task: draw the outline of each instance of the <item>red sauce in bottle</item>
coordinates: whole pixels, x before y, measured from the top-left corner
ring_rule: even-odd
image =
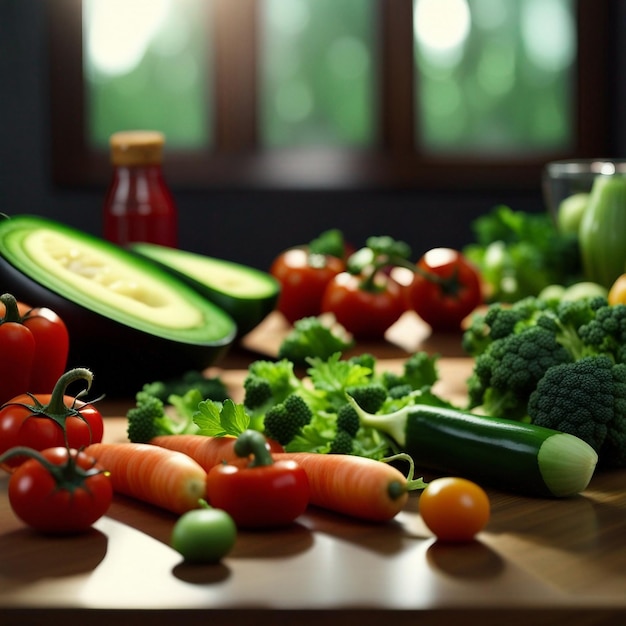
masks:
[[[110,141],[110,152],[113,168],[113,177],[104,201],[104,237],[117,244],[124,245],[134,242],[148,242],[173,247],[178,246],[177,219],[177,209],[171,193],[164,179],[161,166],[164,141],[163,133],[153,131],[125,131],[112,134]]]

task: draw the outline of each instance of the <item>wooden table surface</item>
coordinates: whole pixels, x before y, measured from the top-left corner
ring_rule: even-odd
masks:
[[[207,624],[211,626],[259,624],[300,625],[449,624],[453,619],[465,624],[607,624],[626,625],[626,470],[595,475],[587,491],[575,498],[559,500],[532,499],[491,490],[492,516],[487,528],[471,544],[454,546],[436,542],[418,515],[419,495],[412,495],[405,510],[390,524],[367,524],[311,507],[288,531],[240,532],[234,550],[218,565],[188,565],[167,545],[176,516],[127,498],[117,496],[109,512],[86,535],[63,538],[44,537],[30,531],[13,516],[6,494],[7,477],[0,478],[0,625],[56,623],[116,624]],[[431,338],[420,344],[441,354],[439,392],[453,399],[462,399],[472,362],[459,356],[456,337]],[[218,370],[237,396],[247,361],[259,355],[236,352]],[[105,439],[124,439],[123,402],[106,404]],[[401,362],[402,350],[387,345],[370,347],[381,355],[381,367],[396,368]]]

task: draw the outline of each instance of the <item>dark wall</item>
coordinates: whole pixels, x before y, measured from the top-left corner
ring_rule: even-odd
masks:
[[[360,244],[366,236],[387,234],[408,241],[416,255],[428,248],[438,245],[460,247],[472,239],[470,224],[475,217],[501,203],[520,210],[542,211],[539,179],[535,188],[522,192],[499,190],[494,192],[462,190],[457,192],[412,190],[396,191],[382,190],[365,192],[212,190],[203,191],[174,188],[180,216],[180,245],[184,248],[266,269],[279,249],[310,239],[326,228],[339,227],[355,243]],[[89,232],[100,234],[100,211],[104,189],[72,190],[55,188],[49,174],[49,135],[45,3],[53,0],[0,0],[0,211],[7,213],[33,213],[61,220]],[[617,79],[626,75],[626,42],[616,36],[613,73],[616,79],[613,130],[616,156],[626,156],[626,81]],[[623,32],[626,25],[626,3],[616,2],[616,32]]]

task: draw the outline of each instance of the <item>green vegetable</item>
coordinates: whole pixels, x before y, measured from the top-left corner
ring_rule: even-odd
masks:
[[[131,244],[130,250],[186,283],[229,314],[236,322],[239,335],[245,334],[261,322],[273,309],[277,302],[280,289],[279,283],[269,274],[244,265],[191,252],[144,242]]]
[[[584,274],[587,279],[598,283],[609,289],[613,283],[626,269],[626,176],[598,176],[594,182],[587,207],[582,218],[578,234],[579,238]]]
[[[551,284],[567,285],[579,279],[582,271],[577,233],[561,233],[547,213],[536,214],[513,210],[506,206],[498,206],[490,212],[474,220],[472,226],[477,240],[463,249],[464,255],[477,266],[488,289],[486,296],[490,302],[513,302],[528,296],[536,296],[542,289]]]
[[[589,202],[589,194],[584,192],[578,192],[564,199],[558,207],[557,220],[557,225],[561,233],[569,233],[578,234],[579,229],[582,218]]]
[[[316,357],[326,359],[337,352],[342,353],[354,346],[354,340],[340,324],[336,323],[333,316],[320,316],[318,317],[306,317],[295,321],[292,329],[283,340],[280,345],[278,355],[282,359],[287,359],[299,365],[305,365],[307,358]]]
[[[537,426],[514,421],[481,416],[457,410],[420,404],[408,405],[392,413],[373,415],[362,410],[354,400],[350,398],[351,405],[357,410],[363,425],[383,431],[393,437],[397,444],[421,466],[454,475],[469,477],[505,489],[530,495],[564,497],[574,495],[585,489],[593,474],[598,457],[592,447],[577,437]]]
[[[71,337],[68,363],[87,363],[96,374],[93,384],[109,396],[132,394],[145,380],[161,380],[176,376],[189,369],[202,370],[215,362],[231,344],[236,334],[236,323],[227,313],[181,281],[147,261],[116,245],[55,221],[28,215],[18,215],[0,219],[0,283],[19,300],[49,307],[63,319]]]
[[[198,428],[194,422],[194,416],[203,397],[197,389],[190,389],[183,396],[171,395],[167,399],[175,409],[171,411],[166,411],[163,400],[152,392],[153,385],[146,385],[145,389],[141,390],[135,395],[136,405],[127,411],[127,434],[130,442],[146,443],[156,436],[178,434],[194,434],[198,432]]]
[[[600,465],[626,466],[626,377],[624,371],[626,360],[626,305],[609,306],[605,297],[594,297],[558,302],[528,298],[509,307],[493,304],[484,315],[476,317],[463,336],[463,346],[475,359],[474,368],[468,382],[469,410],[496,417],[504,417],[546,426],[572,434],[590,444],[598,452]]]
[[[323,232],[317,237],[309,242],[308,247],[311,254],[330,255],[339,258],[344,258],[346,253],[346,247],[342,231],[338,229],[330,229]]]
[[[393,443],[373,429],[361,427],[358,417],[347,403],[346,392],[352,393],[373,410],[387,406],[397,406],[410,401],[412,393],[423,389],[425,394],[438,378],[436,364],[438,357],[419,352],[406,358],[401,373],[375,372],[377,361],[371,354],[363,354],[344,360],[338,352],[327,359],[309,358],[308,378],[305,382],[294,375],[294,363],[285,359],[274,362],[261,360],[251,363],[244,384],[244,408],[252,417],[252,427],[265,432],[266,436],[276,439],[289,451],[302,451],[324,453],[349,453],[372,458],[381,459],[393,451]]]
[[[164,402],[168,401],[171,396],[183,396],[190,390],[194,389],[198,391],[203,399],[209,399],[221,402],[227,399],[229,396],[228,390],[222,379],[218,376],[212,377],[206,377],[202,372],[195,370],[190,370],[182,375],[165,381],[160,380],[145,384],[141,390],[155,396]]]
[[[201,501],[201,508],[189,511],[181,516],[176,522],[173,528],[170,541],[172,547],[182,555],[185,561],[192,563],[217,563],[233,549],[237,536],[237,529],[234,521],[230,515],[222,510],[208,506],[205,501]]]
[[[592,446],[599,454],[600,463],[605,467],[623,466],[626,459],[626,363],[614,364],[610,358],[603,356],[591,356],[572,363],[563,364],[548,370],[530,396],[528,411],[533,423],[568,433],[576,434]]]

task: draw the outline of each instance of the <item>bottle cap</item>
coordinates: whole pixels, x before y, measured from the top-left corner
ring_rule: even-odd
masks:
[[[161,163],[162,159],[163,146],[165,142],[163,133],[156,131],[122,131],[111,134],[110,141],[110,154],[112,164],[118,166],[131,166],[157,164]]]

